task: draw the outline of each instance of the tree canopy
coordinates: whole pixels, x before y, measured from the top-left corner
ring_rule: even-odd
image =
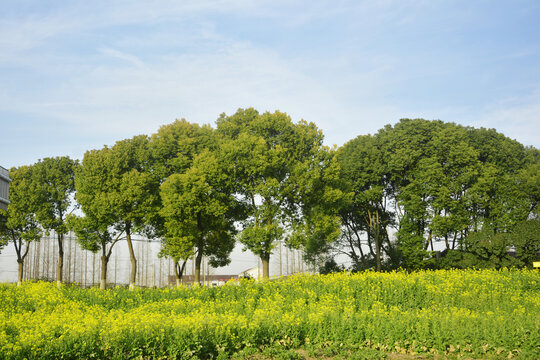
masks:
[[[12,169],[11,204],[0,216],[0,249],[8,241],[14,241],[21,264],[29,242],[39,239],[41,231],[56,233],[59,247],[58,282],[62,282],[63,237],[69,229],[75,231],[81,248],[94,252],[101,251],[102,265],[101,287],[105,288],[107,265],[114,245],[121,239],[126,239],[131,261],[130,287],[134,287],[137,265],[131,235],[138,233],[161,239],[161,255],[174,259],[177,280],[181,279],[187,260],[193,258],[198,282],[202,256],[208,257],[212,266],[228,265],[236,240],[262,260],[264,277],[268,277],[270,257],[278,242],[283,241],[288,247],[302,250],[305,259],[325,272],[344,268],[335,261],[340,255],[350,258],[350,270],[407,268],[532,266],[539,253],[540,150],[526,146],[491,129],[467,127],[438,120],[404,119],[371,135],[359,135],[339,148],[325,146],[323,133],[315,124],[304,121],[293,122],[289,115],[280,111],[259,113],[253,107],[218,116],[215,127],[191,123],[183,119],[163,126],[154,134],[137,136],[116,142],[113,146],[86,152],[81,164],[67,157],[46,158],[31,166]],[[79,205],[84,216],[67,216]]]

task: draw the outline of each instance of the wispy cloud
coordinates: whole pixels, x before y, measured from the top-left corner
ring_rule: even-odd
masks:
[[[0,120],[3,125],[16,119],[33,119],[30,126],[36,133],[73,139],[70,154],[82,153],[85,149],[137,134],[155,132],[160,125],[182,117],[201,123],[212,123],[221,112],[233,113],[238,107],[254,106],[262,111],[279,109],[288,112],[296,120],[303,118],[314,122],[324,130],[329,144],[342,144],[358,134],[375,132],[387,123],[393,123],[404,117],[422,117],[495,128],[523,142],[538,146],[538,91],[527,95],[512,76],[522,68],[513,65],[506,79],[499,81],[504,58],[517,53],[524,73],[530,70],[538,50],[534,41],[525,42],[496,58],[486,56],[481,37],[474,31],[478,43],[471,45],[468,33],[461,30],[478,20],[478,11],[466,1],[461,6],[437,5],[430,1],[262,1],[249,0],[180,2],[171,0],[150,3],[146,1],[114,2],[101,0],[61,3],[56,8],[46,7],[30,12],[0,12],[0,113],[9,114]],[[28,142],[20,162],[54,154],[38,139]],[[14,127],[6,127],[9,137],[21,136]],[[533,70],[528,83],[539,82]]]
[[[144,66],[144,62],[137,57],[133,55],[125,53],[115,49],[107,48],[102,48],[98,50],[105,55],[122,60],[123,60],[137,67],[142,67]]]

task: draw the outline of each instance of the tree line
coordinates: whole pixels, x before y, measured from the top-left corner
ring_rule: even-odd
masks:
[[[162,240],[160,256],[172,258],[177,279],[181,279],[189,258],[195,262],[195,283],[200,281],[201,258],[206,257],[213,267],[226,266],[237,241],[261,259],[264,277],[268,277],[270,255],[280,240],[291,248],[302,249],[305,258],[324,272],[341,270],[334,259],[341,254],[349,257],[351,270],[407,268],[531,266],[540,251],[540,218],[537,205],[540,197],[540,150],[522,145],[491,129],[478,129],[437,121],[403,119],[393,126],[388,125],[373,135],[360,135],[339,148],[324,146],[322,130],[304,120],[294,123],[287,114],[278,111],[261,113],[249,107],[232,115],[220,114],[215,127],[179,120],[161,127],[155,134],[136,136],[96,150],[87,151],[80,162],[67,157],[45,158],[32,165],[10,169],[10,206],[0,213],[0,247],[12,241],[17,257],[20,284],[29,244],[40,239],[43,233],[55,232],[58,246],[57,283],[62,284],[64,235],[73,230],[82,249],[101,254],[101,289],[106,287],[107,267],[114,246],[120,241],[126,241],[131,259],[130,288],[135,286],[137,263],[132,241],[133,233]],[[438,244],[443,244],[444,251],[435,252]]]

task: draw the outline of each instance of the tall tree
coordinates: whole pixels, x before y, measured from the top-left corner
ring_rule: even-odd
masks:
[[[470,232],[477,232],[487,226],[493,234],[511,231],[515,225],[534,215],[538,196],[536,170],[539,156],[536,149],[525,148],[520,144],[493,130],[467,128],[456,124],[418,119],[402,119],[398,124],[386,126],[374,136],[360,136],[346,144],[340,151],[339,157],[343,175],[354,194],[353,201],[342,211],[342,218],[345,228],[344,235],[353,249],[352,235],[364,230],[370,244],[370,235],[366,225],[366,214],[380,211],[383,221],[390,225],[395,224],[398,248],[403,266],[413,268],[426,266],[430,248],[434,250],[433,242],[443,242],[447,250],[457,249],[465,240]],[[392,205],[390,211],[382,203]],[[395,251],[385,252],[391,256]],[[352,256],[359,257],[353,250]]]
[[[191,167],[184,174],[173,174],[161,185],[161,194],[163,205],[161,213],[165,220],[164,250],[175,260],[177,280],[181,277],[183,268],[179,264],[180,260],[186,261],[188,257],[194,255],[195,264],[194,283],[200,283],[201,260],[203,256],[209,256],[211,266],[224,266],[230,262],[229,255],[235,244],[235,230],[234,223],[239,207],[232,194],[230,180],[222,169],[222,165],[216,155],[206,151],[196,157]]]
[[[21,285],[23,278],[24,262],[29,250],[30,243],[34,241],[39,241],[41,237],[41,230],[39,224],[36,219],[35,212],[38,202],[34,186],[32,182],[32,174],[33,168],[28,166],[24,166],[19,168],[11,168],[10,175],[12,181],[10,185],[10,204],[6,210],[0,210],[0,243],[5,243],[12,242],[14,246],[17,258],[18,268],[18,285]]]
[[[375,261],[377,250],[370,220],[372,214],[377,214],[379,220],[377,228],[380,241],[380,249],[389,257],[393,257],[395,251],[388,234],[395,221],[395,206],[394,191],[389,180],[387,159],[381,150],[381,145],[378,137],[370,135],[361,135],[347,143],[338,150],[338,158],[344,189],[351,195],[340,209],[342,228],[341,236],[333,245],[334,252],[348,256],[351,260],[355,271],[376,266]]]
[[[59,287],[63,280],[64,236],[69,232],[66,221],[67,215],[77,207],[73,200],[75,188],[75,172],[78,165],[78,161],[65,157],[45,158],[37,162],[33,167],[32,178],[38,199],[38,206],[36,212],[37,219],[45,231],[54,231],[57,237],[58,249],[57,282]]]
[[[341,234],[339,211],[351,196],[344,188],[340,175],[340,167],[338,162],[336,149],[319,146],[313,146],[303,159],[292,164],[292,169],[289,181],[290,187],[288,198],[288,208],[286,214],[286,224],[289,228],[288,233],[287,245],[293,248],[302,249],[305,261],[319,267],[327,260],[327,254],[331,246]],[[296,130],[317,131],[310,127]]]
[[[148,138],[143,135],[120,141],[110,148],[106,147],[100,150],[87,151],[82,162],[82,166],[77,178],[77,199],[81,205],[84,213],[121,233],[125,236],[130,256],[131,266],[129,285],[132,290],[135,286],[137,263],[132,242],[132,234],[144,230],[156,208],[156,203],[158,199],[158,184],[154,176],[148,171],[150,155],[148,147]]]
[[[233,175],[235,182],[237,196],[247,204],[249,216],[243,222],[243,229],[239,238],[244,245],[261,259],[263,266],[263,277],[269,277],[269,262],[271,253],[277,241],[283,237],[286,225],[295,223],[301,213],[308,215],[307,208],[298,198],[299,191],[295,191],[295,184],[299,183],[301,172],[296,170],[303,166],[305,170],[308,164],[316,168],[316,154],[322,147],[323,134],[313,123],[301,122],[294,124],[287,114],[279,112],[259,114],[255,109],[240,109],[232,116],[221,115],[217,121],[217,133],[227,140],[222,145],[225,163],[234,164]],[[312,221],[316,216],[311,216]]]
[[[158,131],[150,137],[149,145],[151,156],[151,172],[157,182],[162,185],[172,174],[183,174],[191,168],[194,158],[207,149],[216,150],[217,144],[213,128],[208,125],[198,125],[182,119],[161,127]],[[193,244],[178,241],[178,237],[172,236],[167,230],[162,210],[164,205],[159,197],[150,220],[154,234],[162,239],[162,248],[159,256],[168,256],[174,261],[177,283],[179,285],[188,259],[192,257],[194,249]]]

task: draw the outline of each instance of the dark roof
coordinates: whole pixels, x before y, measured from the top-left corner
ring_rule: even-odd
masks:
[[[203,281],[224,281],[224,282],[228,281],[232,279],[238,279],[238,275],[205,275],[201,274],[200,280]],[[182,281],[188,283],[195,281],[192,279],[194,279],[193,275],[185,275],[183,276],[182,277]],[[170,283],[174,283],[176,280],[176,276],[174,275],[169,275],[168,279]]]

